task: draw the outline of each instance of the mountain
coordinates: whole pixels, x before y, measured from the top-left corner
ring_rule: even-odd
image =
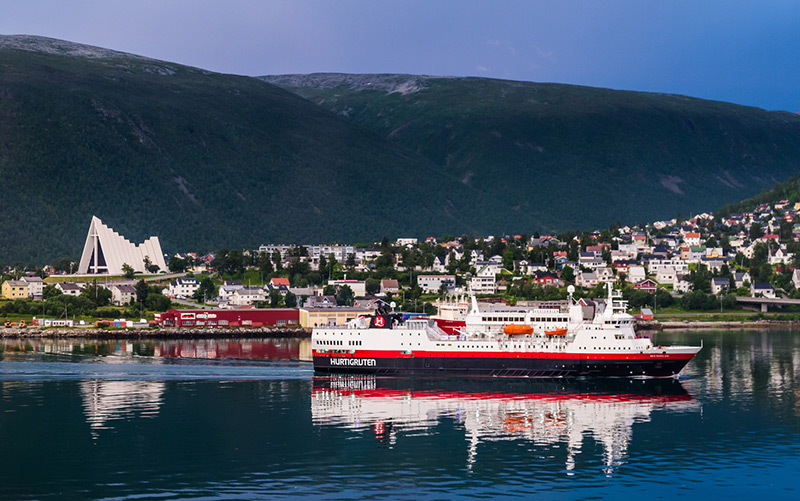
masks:
[[[800,117],[792,114],[674,95],[624,91],[568,85],[487,79],[400,75],[309,74],[260,77],[304,97],[358,126],[417,152],[466,185],[512,204],[510,219],[521,224],[514,229],[591,229],[617,222],[636,223],[708,211],[755,194],[800,172]]]
[[[503,220],[509,210],[507,202],[490,197],[444,172],[439,166],[403,146],[366,131],[295,94],[255,78],[223,74],[84,45],[32,36],[0,36],[0,182],[4,217],[0,218],[0,264],[41,262],[65,255],[78,259],[93,214],[135,243],[157,234],[166,252],[251,247],[267,242],[370,241],[381,236],[484,231]]]
[[[312,75],[257,78],[222,74],[95,47],[32,36],[0,36],[0,183],[4,216],[0,218],[0,264],[39,263],[65,255],[78,258],[93,214],[135,243],[157,234],[166,252],[254,247],[269,242],[372,241],[381,237],[515,233],[604,227],[616,221],[635,222],[712,209],[752,195],[800,172],[800,116],[677,96],[474,78],[443,78],[401,75]]]

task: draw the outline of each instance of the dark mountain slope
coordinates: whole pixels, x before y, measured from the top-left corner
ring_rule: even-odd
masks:
[[[416,151],[471,186],[514,206],[513,218],[530,228],[561,229],[606,226],[614,221],[637,222],[708,210],[751,196],[800,172],[800,116],[674,95],[619,91],[566,85],[519,82],[477,78],[447,78],[400,75],[311,74],[261,77],[266,81],[278,84],[373,132]]]
[[[0,37],[0,185],[3,189],[3,216],[0,221],[0,263],[39,261],[66,254],[78,257],[92,214],[136,242],[154,234],[159,235],[166,251],[256,246],[260,243],[368,239],[389,235],[486,230],[507,212],[501,203],[443,173],[435,164],[396,144],[362,130],[294,94],[254,78],[217,74],[198,69],[35,36]]]

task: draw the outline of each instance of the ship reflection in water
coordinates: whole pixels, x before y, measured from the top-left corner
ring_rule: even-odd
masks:
[[[394,445],[399,433],[432,433],[442,419],[452,419],[463,427],[467,441],[467,466],[470,470],[479,459],[478,447],[482,442],[524,440],[535,446],[552,447],[565,446],[567,453],[565,463],[567,474],[572,474],[586,438],[590,436],[602,449],[603,472],[608,475],[625,462],[633,435],[633,425],[650,421],[652,412],[700,412],[700,404],[686,391],[678,380],[633,380],[625,379],[605,381],[565,380],[438,380],[386,379],[370,377],[313,378],[312,419],[316,426],[337,426],[363,431],[369,429],[376,439]]]

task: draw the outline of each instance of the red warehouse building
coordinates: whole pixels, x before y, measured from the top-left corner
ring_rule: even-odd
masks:
[[[171,309],[163,313],[156,313],[155,320],[160,326],[169,327],[195,327],[202,326],[223,327],[228,326],[232,327],[245,326],[259,327],[264,326],[291,326],[299,324],[299,311],[295,309],[250,309],[228,310],[177,310]]]

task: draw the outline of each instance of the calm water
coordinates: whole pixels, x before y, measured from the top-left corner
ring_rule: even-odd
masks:
[[[654,336],[657,343],[706,344],[677,380],[563,380],[348,378],[313,378],[306,340],[213,340],[145,343],[76,341],[38,342],[0,341],[0,499],[173,499],[194,498],[255,499],[298,495],[326,498],[371,498],[536,497],[541,499],[654,498],[800,499],[800,332],[778,331],[664,332]]]

